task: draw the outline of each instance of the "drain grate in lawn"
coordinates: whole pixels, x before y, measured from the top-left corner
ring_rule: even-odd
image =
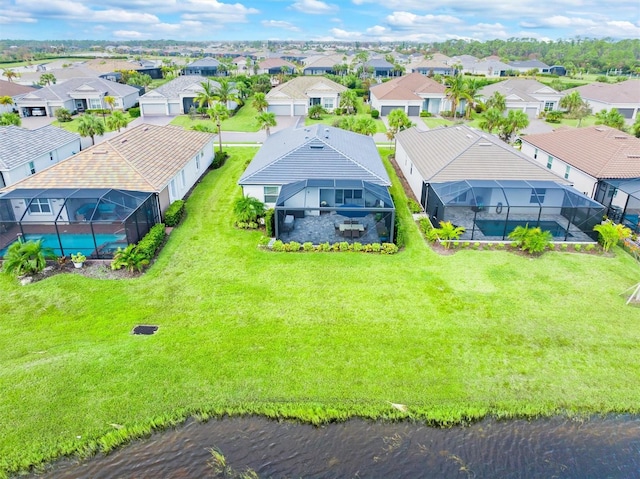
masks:
[[[132,334],[137,335],[152,335],[158,330],[158,326],[146,325],[137,325],[133,330]]]

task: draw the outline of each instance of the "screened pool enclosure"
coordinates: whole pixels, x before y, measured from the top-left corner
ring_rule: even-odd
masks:
[[[635,233],[640,233],[640,179],[624,180],[626,179],[612,179],[608,180],[601,180],[596,191],[596,199],[607,208],[607,216],[617,223],[620,223],[628,227]]]
[[[284,242],[295,241],[302,243],[309,242],[314,244],[344,242],[377,243],[392,242],[394,237],[395,208],[387,187],[362,180],[346,180],[312,179],[295,182],[282,186],[275,207],[275,236]]]
[[[138,242],[160,218],[158,201],[155,194],[111,189],[18,189],[0,196],[0,255],[4,255],[8,246],[19,239],[28,240],[43,240],[44,246],[52,248],[55,254],[59,256],[80,252],[91,258],[112,258],[117,248]]]
[[[540,227],[544,230],[551,231],[555,241],[592,242],[597,240],[597,235],[592,228],[602,221],[605,210],[603,206],[571,187],[550,181],[492,180],[466,180],[427,185],[427,211],[435,227],[442,221],[449,221],[455,225],[464,227],[465,231],[460,240],[493,241],[508,240],[508,234],[518,226]]]

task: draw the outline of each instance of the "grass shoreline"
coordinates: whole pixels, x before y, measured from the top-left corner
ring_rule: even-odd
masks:
[[[447,425],[488,417],[517,418],[639,412],[640,385],[628,379],[640,376],[640,324],[619,293],[637,281],[638,268],[633,259],[618,249],[614,258],[552,252],[534,260],[502,251],[461,251],[442,257],[426,246],[406,207],[399,182],[392,187],[407,234],[407,248],[398,255],[318,254],[276,254],[256,248],[261,233],[234,229],[229,211],[240,190],[235,182],[257,148],[237,147],[224,167],[207,174],[188,201],[186,221],[173,231],[161,255],[142,278],[112,281],[62,274],[22,288],[11,278],[1,276],[0,333],[0,424],[0,477],[69,455],[106,451],[156,430],[177,425],[189,417],[253,414],[317,423],[359,417],[390,420],[411,419]],[[152,337],[134,337],[129,334],[134,324],[160,324],[160,331]],[[392,407],[390,403],[406,404],[410,416]]]

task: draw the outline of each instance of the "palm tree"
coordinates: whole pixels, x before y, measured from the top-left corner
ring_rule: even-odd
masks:
[[[491,133],[496,129],[497,129],[504,118],[502,112],[496,108],[492,107],[485,111],[479,124],[479,128],[484,131]]]
[[[20,116],[16,113],[10,112],[7,112],[0,114],[0,126],[21,126],[21,120]]]
[[[615,128],[622,131],[625,131],[625,120],[623,116],[619,112],[615,107],[610,110],[602,110],[596,113],[596,124],[603,124],[610,127]]]
[[[486,106],[489,110],[489,108],[495,108],[501,113],[506,110],[506,99],[505,95],[501,94],[502,93],[496,91],[486,102]]]
[[[109,107],[112,111],[113,112],[114,107],[116,103],[116,98],[112,96],[108,95],[104,97],[104,103],[109,106]]]
[[[275,113],[271,112],[261,112],[256,116],[256,120],[259,125],[261,130],[265,130],[268,137],[270,134],[270,128],[276,126],[277,124],[275,116]]]
[[[40,76],[38,83],[38,84],[42,86],[48,86],[52,84],[56,84],[57,80],[53,73],[45,73]]]
[[[261,92],[258,92],[254,94],[252,102],[252,106],[259,112],[261,112],[265,111],[268,107],[268,102],[267,102],[265,93]]]
[[[434,238],[438,238],[444,241],[443,245],[445,249],[449,249],[451,239],[452,240],[456,240],[465,232],[465,228],[460,226],[455,225],[449,221],[439,221],[440,228],[434,228],[432,234]]]
[[[454,120],[456,117],[456,112],[458,105],[460,101],[464,96],[465,87],[465,83],[462,74],[458,74],[446,78],[446,85],[445,92],[446,96],[450,101],[452,106],[451,111],[452,109]]]
[[[354,90],[349,89],[341,94],[339,106],[340,108],[344,109],[347,114],[356,114],[357,94]]]
[[[312,119],[321,119],[322,115],[326,113],[326,110],[320,104],[316,104],[316,105],[311,106],[308,111],[308,117]]]
[[[5,106],[13,105],[14,102],[12,97],[10,96],[0,96],[0,105],[7,105]]]
[[[221,126],[222,121],[223,121],[229,117],[229,112],[225,105],[221,103],[215,103],[212,108],[207,109],[207,113],[211,120],[215,122],[217,130],[219,142],[219,151],[222,152]]]
[[[119,132],[128,125],[128,121],[124,113],[120,111],[113,111],[106,121],[108,127],[112,130],[117,130]]]
[[[355,123],[355,127],[354,131],[361,134],[369,136],[373,136],[377,131],[377,125],[374,119],[370,117],[359,117]]]
[[[583,101],[579,92],[577,91],[573,91],[562,98],[559,103],[560,107],[565,108],[569,115],[573,116],[574,112],[579,108]]]
[[[229,108],[229,103],[232,102],[236,102],[236,103],[240,101],[236,93],[235,89],[229,81],[225,79],[221,79],[219,82],[219,86],[213,89],[215,99],[224,104],[226,108]]]
[[[25,241],[19,240],[10,245],[4,258],[3,267],[5,273],[18,275],[33,274],[40,272],[45,268],[47,258],[53,257],[53,251],[49,248],[44,247],[41,240],[23,242]]]
[[[479,91],[481,87],[477,79],[471,77],[466,83],[463,94],[464,99],[467,101],[466,112],[466,120],[470,119],[471,112],[475,107],[479,100]]]
[[[258,218],[264,216],[265,212],[265,204],[256,198],[249,196],[244,196],[237,199],[234,204],[234,213],[238,222],[257,222]]]
[[[12,80],[20,77],[19,73],[18,73],[13,70],[6,68],[4,68],[3,71],[2,76],[6,77],[9,82],[10,82],[14,81]]]
[[[405,112],[400,109],[394,109],[388,115],[387,119],[389,126],[387,133],[387,137],[390,140],[394,140],[394,153],[395,151],[395,137],[399,131],[401,131],[411,127],[413,124],[409,119]]]
[[[95,145],[95,135],[103,135],[105,132],[105,126],[104,122],[102,122],[95,116],[91,114],[84,114],[79,118],[77,127],[78,129],[78,133],[83,137],[91,137],[92,145]]]
[[[499,135],[502,140],[508,143],[511,141],[511,137],[520,130],[527,127],[529,124],[529,118],[522,110],[509,110],[507,117],[502,120],[499,127]]]
[[[201,109],[204,106],[211,108],[213,104],[217,99],[214,85],[208,80],[200,83],[202,90],[197,95],[193,101],[198,104]]]

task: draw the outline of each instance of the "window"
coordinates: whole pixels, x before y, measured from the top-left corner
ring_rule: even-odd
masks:
[[[534,154],[534,159],[537,159],[538,151],[537,147],[536,149],[535,147]]]
[[[546,193],[546,188],[533,188],[531,191],[530,204],[536,204],[540,203],[540,204],[544,203],[544,201]]]
[[[321,105],[321,98],[310,98],[310,100],[309,105],[312,106],[317,105]]]
[[[363,191],[360,189],[335,189],[335,200],[336,204],[347,204],[352,203],[361,204],[363,196]]]
[[[546,111],[550,111],[554,109],[555,103],[556,102],[551,101],[547,101],[546,103],[545,101],[544,110]]]
[[[27,175],[32,175],[36,173],[35,165],[33,161],[32,161],[28,163],[27,168]]]
[[[334,102],[333,98],[324,98],[323,101],[323,108],[330,110],[334,108]]]
[[[198,153],[195,158],[196,170],[199,171],[200,169],[200,163],[201,153]]]
[[[49,154],[51,162],[52,161],[54,160],[53,156],[53,152],[50,152]]]
[[[35,197],[29,206],[29,214],[46,214],[51,213],[51,207],[48,199],[36,198]]]
[[[462,203],[466,204],[467,199],[467,195],[468,191],[466,191],[456,196],[458,197],[453,198],[450,203]]]
[[[102,108],[102,104],[101,99],[100,99],[93,98],[89,99],[89,108],[92,109],[100,109]]]
[[[550,169],[552,168],[553,161],[553,157],[550,155],[549,154],[547,164],[547,168]]]
[[[570,172],[570,166],[567,165],[565,171],[564,178],[567,179],[568,179]]]
[[[265,186],[264,189],[264,202],[267,203],[276,203],[278,195],[278,189],[280,189],[276,186]]]
[[[172,179],[170,183],[171,195],[174,199],[177,197],[177,192],[176,188],[175,179]]]
[[[180,173],[181,187],[184,188],[185,188],[186,184],[185,171],[183,168]]]

